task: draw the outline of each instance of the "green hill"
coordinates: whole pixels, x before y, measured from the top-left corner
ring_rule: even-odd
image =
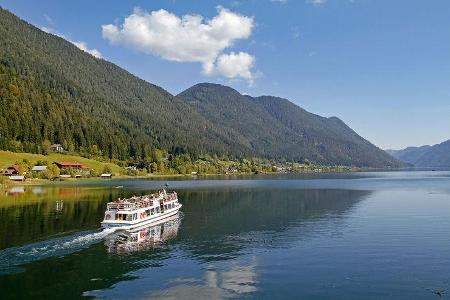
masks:
[[[256,97],[257,98],[242,95],[232,88],[215,84],[203,83],[192,87],[176,96],[189,104],[210,122],[229,129],[229,134],[238,142],[253,150],[257,155],[276,159],[283,158],[296,161],[310,160],[320,164],[350,165],[379,167],[392,166],[400,166],[398,161],[357,134],[337,117],[326,118],[310,113],[285,99],[270,96]]]
[[[87,168],[96,170],[97,172],[101,172],[105,166],[108,166],[114,174],[119,174],[123,173],[123,168],[113,163],[107,162],[102,162],[95,160],[73,155],[64,154],[56,153],[50,153],[49,155],[45,155],[28,153],[19,153],[7,151],[0,151],[0,169],[6,168],[12,165],[25,159],[32,165],[33,165],[40,161],[41,162],[45,161],[50,164],[54,162],[67,161],[83,163]]]
[[[27,23],[5,10],[0,9],[0,149],[18,152],[41,153],[45,152],[43,145],[49,143],[62,143],[66,149],[84,156],[104,156],[112,159],[150,161],[153,149],[161,149],[173,154],[186,153],[194,157],[206,154],[224,156],[231,158],[256,157],[280,160],[312,161],[323,164],[340,164],[362,166],[399,166],[399,162],[360,137],[337,118],[324,118],[307,112],[287,100],[270,97],[253,98],[241,95],[233,89],[216,85],[197,85],[176,97],[159,87],[144,81],[115,65],[84,52],[62,38],[46,33]]]
[[[60,142],[82,153],[96,151],[91,148],[95,145],[111,158],[125,159],[129,157],[144,158],[152,148],[194,153],[241,153],[239,146],[218,131],[216,127],[206,121],[187,105],[159,87],[143,81],[115,65],[104,60],[93,57],[61,38],[44,32],[25,22],[8,12],[0,9],[0,149],[30,152],[40,152],[39,147],[43,141]],[[21,141],[19,145],[10,141]]]

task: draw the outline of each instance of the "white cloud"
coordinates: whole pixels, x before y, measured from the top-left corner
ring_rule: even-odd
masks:
[[[251,83],[253,82],[254,76],[251,71],[255,60],[254,56],[244,52],[236,53],[232,52],[229,54],[222,54],[218,57],[216,65],[216,71],[222,75],[228,78],[243,78],[247,80]]]
[[[250,64],[246,63],[249,67],[253,66],[254,58],[249,54],[241,52],[237,54],[223,54],[224,50],[232,46],[236,40],[249,38],[254,26],[253,18],[238,14],[222,7],[218,7],[218,14],[210,20],[205,20],[201,15],[186,15],[179,17],[163,9],[155,11],[147,12],[137,9],[130,15],[125,18],[122,25],[107,24],[102,26],[102,36],[115,45],[122,45],[147,54],[157,55],[167,60],[179,62],[197,62],[202,64],[202,70],[205,75],[219,74],[229,78],[242,78],[250,80],[251,76],[251,70],[242,71],[242,65],[230,65],[225,68],[223,62],[219,68],[220,57],[225,61],[231,61],[227,58],[233,57],[233,61],[237,60],[241,63],[249,57],[253,58]],[[232,72],[233,67],[237,68]]]
[[[44,32],[53,34],[62,38],[73,44],[80,49],[88,53],[97,58],[103,58],[103,57],[100,51],[96,49],[89,49],[85,41],[74,41],[66,37],[65,35],[58,32],[52,28],[43,26],[39,28]]]
[[[92,55],[97,58],[103,58],[102,54],[96,49],[90,49],[88,48],[86,43],[82,41],[72,41],[68,40],[72,43],[77,47],[82,50]]]
[[[55,33],[53,29],[45,26],[41,26],[40,29],[45,32],[48,33],[49,33],[57,35],[61,37],[61,35]]]
[[[55,23],[51,17],[46,14],[42,15],[44,16],[44,18],[48,24],[53,25],[55,25]]]

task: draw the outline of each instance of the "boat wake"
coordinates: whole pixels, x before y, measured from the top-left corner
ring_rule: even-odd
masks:
[[[105,239],[109,235],[120,229],[121,228],[109,228],[101,230],[84,231],[71,235],[29,244],[23,246],[13,247],[1,250],[0,251],[0,274],[9,274],[24,271],[18,266],[31,262],[51,257],[61,256],[79,251]]]

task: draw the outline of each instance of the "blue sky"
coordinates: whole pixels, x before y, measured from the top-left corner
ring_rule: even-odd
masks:
[[[160,86],[175,94],[198,82],[214,82],[229,85],[244,93],[252,95],[272,95],[286,98],[311,112],[326,116],[338,116],[361,135],[382,148],[399,148],[411,145],[435,144],[450,138],[450,1],[378,0],[248,0],[235,1],[179,0],[116,1],[96,0],[58,1],[0,0],[0,5],[33,24],[64,37],[89,51],[96,49],[103,58],[113,62],[144,79]],[[162,24],[167,20],[190,15],[203,16],[199,24],[188,27],[165,27],[151,28],[152,33],[173,37],[172,44],[163,39],[148,42],[136,32],[139,27],[130,27],[128,31],[123,30],[124,21],[132,15],[139,21]],[[186,31],[193,35],[185,39]]]

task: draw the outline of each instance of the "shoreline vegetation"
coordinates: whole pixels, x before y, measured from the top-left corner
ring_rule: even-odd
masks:
[[[109,160],[102,157],[83,157],[73,153],[51,153],[47,155],[6,151],[0,151],[0,169],[4,169],[12,165],[19,166],[19,175],[25,176],[25,181],[16,182],[11,180],[6,176],[0,176],[0,188],[18,184],[25,185],[42,185],[57,181],[75,181],[97,180],[101,179],[100,174],[105,173],[111,174],[113,178],[134,178],[139,179],[165,177],[200,176],[240,175],[261,174],[307,173],[347,172],[363,170],[362,168],[351,166],[328,166],[318,165],[307,161],[303,163],[287,162],[276,162],[257,158],[233,160],[206,155],[194,158],[186,154],[174,155],[156,149],[148,159],[137,161],[127,161]],[[82,171],[73,169],[60,170],[54,163],[59,161],[66,161],[81,163],[85,167]],[[32,167],[38,165],[48,166],[44,172],[31,172]],[[67,175],[62,179],[60,175]],[[75,179],[75,175],[82,176]]]

